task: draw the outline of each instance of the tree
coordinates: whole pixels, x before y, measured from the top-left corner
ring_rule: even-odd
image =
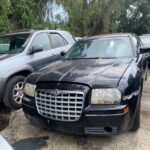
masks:
[[[8,0],[1,0],[0,3],[0,33],[4,33],[10,31],[12,27],[9,19],[9,16],[11,12],[10,8],[10,4]]]
[[[111,18],[113,16],[115,18],[119,17],[120,14],[124,3],[124,0],[75,0],[77,1],[71,0],[57,0],[57,3],[63,5],[65,10],[68,12],[68,23],[66,24],[71,31],[74,31],[75,34],[80,35],[86,36],[89,35],[104,33],[107,33],[111,31],[116,28],[111,28],[112,23]],[[117,25],[116,21],[113,25]]]
[[[10,5],[12,12],[11,17],[10,19],[15,29],[28,28],[29,28],[35,24],[36,23],[35,10],[36,7],[35,6],[34,0],[12,0],[10,1],[11,7]]]
[[[126,0],[124,10],[122,14],[118,20],[119,28],[118,26],[118,31],[121,32],[132,32],[140,35],[141,34],[147,33],[150,32],[150,0]]]
[[[11,30],[31,28],[40,28],[49,27],[52,29],[59,28],[71,31],[74,35],[79,36],[87,36],[97,34],[115,32],[119,31],[120,32],[133,32],[139,34],[147,33],[150,32],[150,0],[0,0],[0,34],[11,31]],[[63,8],[67,15],[67,19],[65,20],[61,16],[63,15],[58,14],[53,16],[52,8],[54,3],[55,3]]]
[[[1,0],[0,3],[0,34],[11,31],[11,30],[22,29],[27,29],[32,28],[43,27],[44,25],[44,19],[47,7],[47,3],[51,1],[52,0]]]

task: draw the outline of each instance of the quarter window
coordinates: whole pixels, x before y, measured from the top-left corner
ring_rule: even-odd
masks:
[[[56,48],[61,47],[66,45],[67,43],[64,39],[63,37],[58,34],[52,33],[50,33],[51,41],[53,47]]]
[[[51,46],[49,38],[47,33],[41,33],[37,35],[36,36],[33,41],[32,44],[32,46],[37,46],[43,48],[43,50],[47,50],[51,49]]]

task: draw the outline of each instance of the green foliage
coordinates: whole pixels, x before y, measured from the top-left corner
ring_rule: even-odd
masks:
[[[54,29],[59,28],[70,31],[76,36],[87,36],[97,34],[113,32],[133,32],[139,34],[147,33],[150,32],[150,0],[0,0],[0,34],[3,34],[7,32],[16,30],[20,29],[33,28],[47,28]],[[61,15],[57,14],[55,17],[57,21],[55,21],[48,16],[53,13],[51,8],[53,3],[57,3],[57,5],[62,6],[68,15],[68,19],[66,22],[62,20]]]
[[[71,0],[57,0],[57,3],[63,5],[69,16],[69,20],[67,24],[66,25],[72,32],[73,30],[75,35],[84,36],[92,35],[94,34],[107,33],[113,30],[114,30],[117,25],[117,24],[111,21],[111,17],[116,18],[120,15],[124,1],[122,0],[98,0],[100,1],[94,0],[75,0],[77,1]]]
[[[36,22],[35,13],[35,5],[34,0],[18,0],[14,3],[16,4],[12,4],[13,14],[14,14],[13,18],[14,24],[16,23],[18,27],[23,28],[29,28],[33,26]]]
[[[84,36],[103,33],[106,33],[110,31],[113,32],[116,28],[117,25],[115,21],[116,16],[120,15],[122,3],[123,0],[75,0],[39,0],[1,0],[0,5],[0,33],[7,32],[11,30],[21,29],[26,28],[39,28],[50,27],[48,28],[54,29],[59,28],[71,31],[75,34],[74,35],[80,36]],[[45,14],[49,15],[50,11],[49,5],[54,3],[52,2],[56,2],[59,5],[63,6],[65,10],[68,14],[68,22],[63,22],[60,15],[55,16],[58,21],[54,22],[53,20],[48,20],[50,19],[45,20]],[[115,20],[111,20],[112,17]]]
[[[140,35],[141,34],[147,33],[150,32],[150,0],[126,0],[126,2],[125,6],[124,11],[118,20],[119,24],[118,31],[121,32],[132,32]]]
[[[12,27],[9,19],[9,14],[11,13],[9,1],[5,0],[1,0],[0,3],[0,32],[1,34],[6,32],[10,31]]]
[[[11,31],[20,29],[35,28],[40,28],[44,26],[44,22],[43,22],[45,7],[46,3],[50,0],[1,0],[0,3],[0,34],[2,34]],[[42,17],[39,15],[42,14]]]

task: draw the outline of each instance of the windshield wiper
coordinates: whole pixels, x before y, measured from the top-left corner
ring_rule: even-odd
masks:
[[[89,58],[82,58],[85,59],[101,59],[101,57],[91,57]]]
[[[103,57],[100,59],[118,59],[120,57]]]
[[[64,58],[67,60],[71,60],[84,59],[101,59],[101,57],[90,57],[88,58],[84,57],[80,57],[82,58]]]

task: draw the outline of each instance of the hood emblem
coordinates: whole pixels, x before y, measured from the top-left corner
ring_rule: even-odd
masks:
[[[60,93],[60,91],[56,89],[57,90],[52,90],[51,93],[53,96],[58,96]]]

